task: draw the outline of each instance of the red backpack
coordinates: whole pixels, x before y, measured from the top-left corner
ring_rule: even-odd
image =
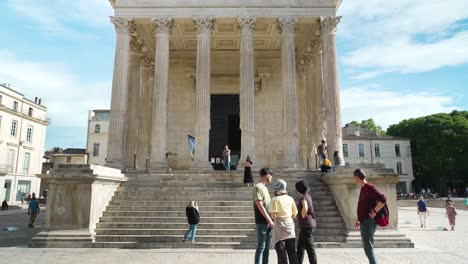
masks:
[[[389,223],[389,210],[387,204],[385,204],[383,208],[378,212],[374,218],[375,221],[378,226],[384,227],[388,225]]]

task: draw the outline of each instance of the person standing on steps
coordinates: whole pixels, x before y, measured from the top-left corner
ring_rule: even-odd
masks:
[[[250,156],[247,156],[244,169],[244,176],[243,183],[247,185],[248,186],[254,182],[253,180],[251,168],[253,164],[252,160],[251,160]]]
[[[30,215],[29,225],[27,225],[31,228],[35,227],[34,226],[34,223],[37,216],[40,212],[40,208],[38,200],[37,201],[36,197],[34,192],[32,195],[32,197],[29,203],[28,210],[28,215]]]
[[[360,192],[357,209],[357,214],[358,218],[355,225],[355,229],[360,230],[363,247],[370,264],[375,264],[377,263],[374,251],[374,235],[377,225],[374,218],[380,210],[384,207],[387,200],[384,194],[383,194],[373,185],[367,181],[365,171],[359,168],[354,171],[353,175],[355,184],[360,187]]]
[[[297,256],[295,238],[295,228],[294,219],[298,212],[294,199],[287,194],[287,183],[281,179],[275,181],[272,187],[275,193],[275,197],[272,198],[269,210],[273,217],[275,226],[273,230],[272,244],[275,248],[277,254],[278,264],[298,264],[299,262]]]
[[[230,165],[231,159],[230,152],[231,152],[227,145],[224,146],[223,155],[223,164],[225,168],[226,171],[230,171]]]
[[[316,225],[316,220],[314,211],[313,206],[312,197],[310,196],[308,183],[304,179],[295,184],[296,190],[301,196],[299,201],[297,207],[299,214],[297,217],[298,223],[300,228],[300,232],[297,244],[297,254],[299,263],[302,264],[304,256],[304,251],[307,251],[309,262],[311,264],[317,264],[317,258],[313,242],[313,233],[315,229]]]
[[[270,203],[270,195],[266,186],[267,184],[271,183],[272,179],[272,172],[269,168],[265,167],[260,170],[260,182],[255,185],[252,192],[253,196],[256,230],[256,238],[257,244],[255,253],[254,264],[268,264],[269,258],[269,248],[272,232],[273,227],[274,229],[274,224],[268,212],[269,207]]]
[[[322,138],[321,143],[317,148],[317,152],[319,159],[319,164],[322,164],[323,160],[323,155],[328,155],[327,150],[326,140]]]
[[[422,228],[426,228],[426,217],[429,216],[429,210],[428,210],[426,202],[424,200],[423,196],[420,196],[417,205],[417,212],[419,216],[420,222],[420,227]]]
[[[182,241],[184,242],[188,242],[189,235],[191,238],[191,243],[196,243],[195,236],[196,238],[197,225],[199,224],[200,220],[199,212],[198,207],[198,203],[195,201],[190,201],[187,207],[186,208],[186,214],[189,225],[189,228],[187,232],[186,232]]]

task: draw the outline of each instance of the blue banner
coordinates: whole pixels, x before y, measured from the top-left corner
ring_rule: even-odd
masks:
[[[192,135],[187,135],[188,137],[188,141],[190,153],[192,160],[194,160],[194,156],[196,144],[196,140],[195,137],[191,136]]]

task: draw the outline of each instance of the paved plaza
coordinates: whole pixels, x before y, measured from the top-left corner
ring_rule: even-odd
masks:
[[[0,263],[34,264],[51,263],[57,264],[90,263],[181,263],[185,264],[194,263],[198,264],[241,263],[253,263],[254,250],[191,250],[187,249],[175,250],[149,250],[93,249],[34,249],[26,248],[27,237],[30,237],[39,230],[43,220],[39,218],[38,227],[31,230],[26,228],[27,213],[23,210],[8,211],[8,215],[0,211],[0,225],[2,229],[8,225],[16,225],[20,230],[12,232],[1,231],[0,236]],[[467,233],[468,229],[468,211],[461,210],[459,204],[456,231],[439,231],[439,227],[448,227],[448,222],[445,217],[444,209],[438,208],[429,208],[431,213],[428,219],[427,228],[420,228],[415,208],[405,207],[399,207],[399,222],[400,230],[409,236],[415,244],[415,249],[375,249],[380,263],[398,264],[409,263],[468,263],[468,252],[466,248],[468,241]],[[366,259],[362,249],[317,249],[319,263],[344,263],[355,264],[366,263]],[[276,263],[276,255],[273,249],[270,254],[270,263]],[[7,240],[11,240],[15,242],[8,243]]]

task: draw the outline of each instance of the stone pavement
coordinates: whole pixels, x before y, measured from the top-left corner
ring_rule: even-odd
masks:
[[[31,263],[44,264],[52,263],[56,264],[93,263],[133,263],[137,264],[160,263],[206,264],[253,263],[254,250],[192,250],[188,249],[172,250],[168,249],[162,250],[136,250],[114,249],[35,249],[23,248],[17,247],[0,248],[0,263],[15,263],[22,264]],[[468,243],[468,211],[458,210],[456,231],[437,231],[437,227],[448,227],[448,222],[445,217],[444,209],[436,208],[429,208],[431,213],[428,219],[427,228],[419,228],[419,221],[414,208],[399,207],[399,220],[400,230],[409,236],[415,243],[416,249],[376,249],[379,263],[383,264],[450,263],[468,263],[468,252],[465,247]],[[317,249],[319,263],[344,263],[355,264],[368,263],[362,249]],[[276,255],[273,249],[270,254],[270,263],[276,263]],[[4,216],[0,215],[0,223],[4,222]]]

